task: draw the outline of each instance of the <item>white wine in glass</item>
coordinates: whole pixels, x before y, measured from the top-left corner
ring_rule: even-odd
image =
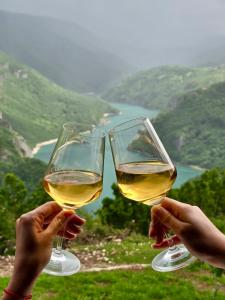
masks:
[[[148,205],[152,205],[154,203],[168,192],[176,178],[176,171],[175,167],[169,165],[169,164],[158,161],[144,161],[121,164],[116,168],[116,172],[118,184],[120,190],[125,197],[142,203]]]
[[[105,140],[105,136],[103,132],[85,124],[73,123],[64,124],[50,160],[47,169],[43,182],[44,190],[64,209],[77,209],[84,206],[97,199],[102,192],[103,182],[104,156]],[[49,274],[61,276],[71,275],[79,271],[80,267],[80,261],[76,256],[66,250],[62,250],[62,238],[58,238],[57,248],[53,248],[51,258],[47,266],[45,267],[44,272]]]
[[[109,131],[109,135],[119,190],[125,197],[150,206],[160,203],[172,186],[176,178],[177,174],[176,169],[160,140],[153,126],[148,118],[143,117],[120,124]],[[160,271],[172,271],[183,267],[191,263],[194,259],[186,248],[182,245],[173,246],[157,255],[152,262],[153,269]]]

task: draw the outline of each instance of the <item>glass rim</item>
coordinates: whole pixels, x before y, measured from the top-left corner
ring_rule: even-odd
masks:
[[[85,131],[78,131],[83,135],[92,138],[105,138],[106,136],[106,132],[103,130],[99,128],[97,128],[97,132],[95,132],[92,136],[91,134],[91,130],[96,129],[96,125],[92,124],[84,123],[73,121],[69,122],[63,123],[62,128],[62,130],[71,130],[76,131],[76,125],[82,126],[82,124],[85,129],[85,127],[88,128],[83,130]]]
[[[110,129],[108,133],[110,134],[108,135],[112,135],[114,133],[119,132],[130,129],[131,128],[139,124],[144,121],[149,120],[147,121],[151,122],[149,118],[145,116],[141,117],[139,117],[125,121],[117,125]],[[128,124],[132,124],[133,122],[133,125],[127,126]]]

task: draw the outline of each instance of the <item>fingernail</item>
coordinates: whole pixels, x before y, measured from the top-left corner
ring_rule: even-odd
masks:
[[[74,212],[73,210],[68,210],[64,212],[64,216],[66,217],[70,217],[71,216],[75,213]]]

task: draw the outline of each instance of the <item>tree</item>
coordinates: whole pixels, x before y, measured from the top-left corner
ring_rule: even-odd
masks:
[[[24,207],[25,200],[27,195],[27,190],[23,182],[15,175],[11,173],[7,173],[4,178],[2,185],[0,189],[0,210],[1,214],[0,223],[0,253],[6,253],[12,251],[13,247],[15,244],[15,222],[16,220],[22,212]]]
[[[115,183],[112,186],[114,197],[114,199],[108,198],[103,199],[102,208],[97,212],[103,224],[107,224],[115,227],[116,228],[129,228],[134,231],[139,233],[146,234],[148,230],[149,218],[149,207],[134,201],[129,200],[120,194],[118,187]]]

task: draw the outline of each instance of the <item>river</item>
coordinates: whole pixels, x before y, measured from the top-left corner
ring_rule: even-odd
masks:
[[[104,130],[106,131],[120,123],[125,121],[131,119],[142,116],[146,116],[151,119],[157,116],[159,112],[158,110],[150,110],[137,106],[133,105],[123,104],[114,103],[113,106],[118,109],[121,113],[115,116],[111,116],[107,118],[107,122],[104,126]],[[112,197],[112,191],[111,186],[116,180],[110,147],[108,140],[107,139],[105,158],[104,179],[104,185],[102,194],[100,198],[96,201],[85,207],[88,212],[94,211],[101,206],[101,202],[104,197]],[[174,187],[178,187],[189,179],[199,175],[203,172],[188,166],[184,166],[176,163],[177,173],[177,178]],[[54,144],[50,144],[42,147],[39,150],[35,155],[35,157],[47,163],[49,160],[52,151],[54,147]]]

